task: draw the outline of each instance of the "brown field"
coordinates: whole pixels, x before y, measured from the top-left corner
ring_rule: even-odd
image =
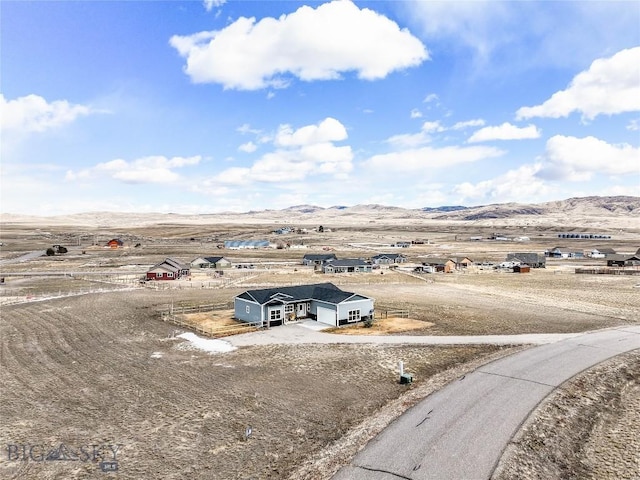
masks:
[[[432,378],[447,378],[513,349],[491,346],[422,347],[361,345],[249,346],[227,353],[210,354],[198,350],[177,348],[186,341],[174,337],[183,329],[162,321],[159,312],[171,305],[227,304],[239,293],[250,288],[330,281],[346,290],[374,297],[377,311],[409,310],[409,318],[380,320],[371,328],[354,327],[354,334],[445,335],[576,332],[640,322],[640,276],[574,275],[574,267],[595,263],[591,260],[550,260],[546,268],[519,275],[474,267],[462,272],[416,276],[384,268],[369,274],[323,275],[299,264],[304,253],[334,252],[339,258],[368,256],[393,250],[383,246],[394,240],[425,238],[430,242],[401,251],[417,264],[426,256],[468,256],[477,261],[502,261],[508,251],[540,251],[560,244],[549,227],[527,230],[531,243],[469,242],[468,236],[501,229],[500,225],[475,229],[451,224],[413,225],[368,223],[357,226],[342,225],[328,233],[284,236],[282,240],[307,247],[249,251],[217,249],[216,245],[226,238],[268,238],[273,225],[160,225],[123,228],[2,224],[1,268],[5,281],[0,287],[2,305],[0,373],[0,441],[5,449],[8,444],[69,445],[120,444],[118,478],[171,479],[325,478],[330,470],[299,469],[341,446],[341,459],[359,445],[344,445],[345,439],[392,404],[408,407]],[[220,278],[199,270],[189,280],[141,285],[138,280],[149,267],[170,255],[186,261],[205,255],[220,255],[255,268],[230,268]],[[0,456],[0,478],[52,479],[103,478],[95,462],[14,461]],[[53,244],[71,245],[65,256],[41,257],[21,263],[5,262],[30,251],[44,249]],[[192,314],[184,319],[201,324],[226,325],[233,323],[228,306],[208,314]],[[608,244],[619,251],[636,251],[639,234],[630,230]],[[397,383],[397,363],[401,359],[417,380],[409,387]],[[123,236],[125,249],[105,249],[100,242]],[[579,242],[584,250],[602,244]],[[253,434],[246,440],[245,428],[250,425]],[[505,231],[521,231],[505,225]]]

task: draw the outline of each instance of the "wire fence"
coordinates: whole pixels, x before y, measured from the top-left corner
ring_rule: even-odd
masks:
[[[581,268],[576,268],[575,271],[576,274],[596,274],[619,275],[640,275],[640,266],[636,266],[634,267],[622,267],[618,268],[614,267],[603,267]]]
[[[137,287],[125,287],[121,288],[91,288],[62,292],[61,290],[56,293],[52,292],[38,294],[24,295],[4,295],[0,296],[0,305],[4,306],[18,304],[37,302],[84,295],[102,293],[109,293],[116,292],[137,290]]]
[[[255,331],[262,327],[262,323],[250,323],[237,321],[231,324],[216,325],[214,324],[207,324],[197,320],[189,319],[186,315],[194,313],[202,313],[213,312],[233,308],[233,304],[227,303],[223,304],[183,305],[168,304],[165,309],[161,311],[161,318],[163,321],[182,328],[190,330],[207,337],[216,338]]]

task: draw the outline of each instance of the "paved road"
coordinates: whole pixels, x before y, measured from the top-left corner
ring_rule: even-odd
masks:
[[[438,345],[483,344],[509,345],[520,344],[546,344],[580,336],[582,333],[556,334],[529,334],[507,335],[465,336],[427,336],[395,335],[378,336],[370,335],[350,335],[325,333],[319,330],[326,327],[313,320],[306,322],[275,327],[270,329],[227,337],[224,340],[237,347],[244,346],[278,344],[411,344]]]
[[[443,389],[431,395],[401,416],[376,437],[345,467],[334,476],[333,480],[378,480],[419,479],[484,480],[490,478],[507,444],[536,406],[557,387],[580,372],[616,355],[640,348],[640,326],[635,325],[587,333],[529,349],[490,363],[448,385]]]

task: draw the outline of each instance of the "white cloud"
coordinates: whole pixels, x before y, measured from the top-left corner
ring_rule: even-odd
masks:
[[[553,118],[566,117],[573,112],[580,111],[585,119],[592,119],[601,114],[611,115],[626,112],[640,111],[640,50],[640,46],[620,51],[609,58],[596,59],[587,70],[580,73],[574,77],[567,89],[554,93],[550,98],[540,105],[520,108],[516,114],[518,119],[537,117],[549,117]]]
[[[386,17],[366,8],[360,9],[349,0],[337,0],[314,8],[303,6],[293,13],[277,18],[265,18],[256,22],[255,18],[242,17],[220,31],[202,32],[187,36],[174,35],[169,42],[187,62],[185,72],[197,83],[220,83],[227,89],[254,90],[270,87],[275,88],[287,87],[292,75],[305,81],[339,79],[344,72],[355,71],[359,79],[372,80],[381,79],[394,71],[416,66],[428,58],[428,52],[422,43],[408,31]]]
[[[248,142],[243,144],[238,147],[238,150],[242,151],[246,153],[252,153],[257,150],[257,146],[251,141]]]
[[[446,130],[440,123],[439,121],[427,121],[423,123],[420,133],[412,134],[403,134],[395,135],[387,139],[386,142],[391,144],[398,148],[413,148],[430,142],[432,137],[428,134],[442,132]]]
[[[433,93],[429,94],[428,94],[423,101],[424,103],[428,103],[437,101],[439,97],[438,96],[437,94]]]
[[[475,67],[480,67],[484,73],[491,75],[550,66],[564,68],[577,68],[607,52],[612,52],[638,44],[638,8],[635,2],[622,1],[614,2],[595,1],[579,2],[498,2],[493,0],[454,1],[426,1],[404,2],[400,4],[406,11],[406,19],[424,38],[434,41],[433,49],[448,53],[466,49],[472,52]],[[492,68],[486,68],[490,62]]]
[[[7,101],[4,96],[0,93],[0,125],[3,130],[9,130],[20,133],[39,132],[57,128],[74,121],[80,116],[92,113],[92,111],[88,106],[72,104],[65,100],[59,100],[48,103],[43,97],[33,94]]]
[[[226,0],[203,0],[203,4],[207,12],[209,12],[214,8],[216,8],[221,6],[226,3]]]
[[[224,170],[207,181],[209,185],[247,185],[255,182],[278,183],[281,188],[289,182],[300,181],[311,175],[329,175],[335,178],[344,178],[352,169],[353,152],[350,146],[337,146],[332,143],[347,139],[347,129],[337,120],[329,117],[316,124],[294,129],[289,125],[280,125],[273,139],[275,150],[264,155],[249,167],[236,167]]]
[[[472,2],[436,2],[432,1],[410,2],[407,6],[411,11],[411,16],[415,22],[419,24],[427,36],[435,39],[450,38],[464,45],[473,49],[483,58],[488,56],[498,43],[502,42],[502,32],[499,26],[510,18],[510,8],[502,2],[477,0]]]
[[[454,146],[439,148],[423,147],[373,156],[364,162],[365,168],[382,172],[386,171],[396,173],[400,172],[411,173],[422,173],[427,175],[430,169],[446,168],[458,164],[474,162],[503,155],[505,151],[492,147],[479,146],[467,147],[461,147]]]
[[[537,173],[541,178],[558,179],[577,181],[585,181],[590,179],[595,175],[623,175],[627,174],[640,176],[640,148],[627,144],[613,145],[591,136],[580,138],[557,135],[547,141],[544,157],[545,162],[541,171]]]
[[[281,125],[278,130],[275,140],[276,145],[288,147],[293,146],[299,146],[323,142],[340,141],[347,138],[347,132],[345,127],[336,119],[329,117],[316,125],[311,125],[300,128],[294,131],[289,125]]]
[[[410,113],[410,118],[414,119],[415,118],[420,118],[424,115],[417,109],[413,109]]]
[[[539,138],[541,133],[537,127],[531,124],[525,127],[518,127],[507,122],[506,122],[499,126],[488,126],[474,132],[468,140],[471,143],[495,140],[510,140],[533,139]]]
[[[627,130],[634,131],[640,131],[640,119],[634,119],[630,121],[626,128]]]
[[[531,201],[543,197],[551,192],[551,187],[545,184],[543,180],[535,176],[541,170],[541,164],[537,163],[532,165],[523,165],[516,169],[510,170],[496,178],[475,183],[465,182],[457,185],[453,188],[454,192],[462,197],[461,201],[488,202],[500,203],[514,201]]]
[[[177,182],[181,177],[173,169],[196,165],[201,161],[201,156],[185,157],[175,157],[169,158],[162,156],[150,156],[137,159],[131,162],[121,159],[117,159],[98,164],[94,167],[76,172],[69,170],[66,175],[66,180],[71,181],[107,177],[126,183],[134,183],[138,184],[151,183],[167,184]]]
[[[485,121],[482,119],[473,119],[471,120],[458,122],[451,127],[451,129],[456,130],[462,130],[471,127],[480,127],[485,125]]]
[[[423,123],[422,127],[422,131],[425,132],[429,133],[438,132],[442,132],[446,130],[440,123],[439,121],[427,121]]]

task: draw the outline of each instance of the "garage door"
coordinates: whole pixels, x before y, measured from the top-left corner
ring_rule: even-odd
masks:
[[[332,309],[327,308],[318,306],[317,309],[317,321],[323,323],[334,326],[337,326],[336,317],[336,312]]]

